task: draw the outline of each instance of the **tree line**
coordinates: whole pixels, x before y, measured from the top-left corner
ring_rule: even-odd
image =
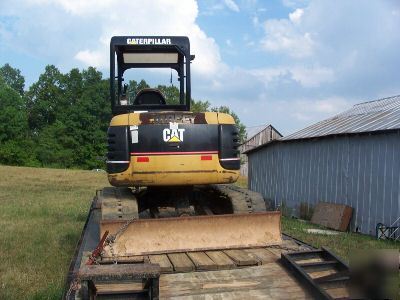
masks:
[[[48,65],[35,83],[25,90],[25,78],[21,75],[21,71],[6,64],[0,68],[0,164],[24,166],[64,168],[79,168],[83,169],[104,168],[106,148],[106,133],[111,117],[111,113],[108,78],[103,78],[102,73],[92,67],[82,70],[75,68],[66,73],[62,73],[59,69],[52,65]],[[191,110],[195,112],[216,111],[230,113],[236,120],[242,141],[246,136],[245,127],[240,121],[237,115],[226,106],[212,107],[210,102],[192,99]],[[155,88],[159,88],[170,102],[179,101],[179,89],[174,86],[159,85]],[[139,90],[149,86],[145,80],[138,81],[130,80],[128,86],[128,92],[129,98],[134,97]]]

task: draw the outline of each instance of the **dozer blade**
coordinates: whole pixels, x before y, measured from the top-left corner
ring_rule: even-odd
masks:
[[[280,244],[281,242],[280,212],[263,212],[259,213],[222,215],[150,219],[141,219],[133,221],[117,238],[112,247],[115,256],[124,256],[179,252],[253,247]],[[112,220],[112,221],[101,221],[101,236],[107,230],[112,234],[116,233],[127,221]],[[106,256],[112,256],[109,247],[105,247]]]

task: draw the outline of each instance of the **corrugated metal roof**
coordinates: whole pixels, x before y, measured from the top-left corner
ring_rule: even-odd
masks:
[[[280,139],[281,141],[289,140],[300,139],[343,134],[369,132],[385,130],[400,129],[400,95],[386,98],[357,104],[350,109],[331,118],[322,121],[305,128],[292,134]]]

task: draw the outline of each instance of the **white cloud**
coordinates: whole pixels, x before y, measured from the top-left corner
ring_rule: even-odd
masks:
[[[85,50],[79,51],[75,56],[74,58],[80,61],[84,64],[88,66],[91,66],[99,68],[100,67],[104,67],[105,63],[104,56],[103,54],[97,51],[91,51],[87,49]]]
[[[317,66],[311,67],[306,67],[298,65],[299,66],[283,66],[272,68],[267,68],[250,70],[249,73],[253,75],[261,81],[268,84],[274,81],[279,81],[283,83],[284,81],[288,82],[290,79],[298,83],[302,86],[306,88],[310,88],[317,87],[324,83],[330,82],[334,80],[334,73],[332,69]]]
[[[191,52],[196,54],[196,62],[193,66],[193,71],[205,76],[215,72],[220,67],[221,59],[218,46],[213,38],[209,37],[200,27],[196,21],[198,14],[198,6],[195,0],[182,1],[178,0],[156,0],[140,1],[122,0],[117,2],[110,0],[89,0],[85,1],[77,0],[18,0],[21,7],[26,6],[30,9],[23,12],[29,15],[30,10],[35,15],[42,11],[41,18],[35,19],[36,25],[25,26],[32,23],[19,11],[14,12],[20,19],[18,26],[28,28],[32,31],[21,38],[26,45],[35,44],[30,50],[33,54],[43,48],[56,48],[61,44],[57,41],[55,46],[53,41],[61,37],[68,37],[62,41],[63,52],[68,52],[69,57],[62,57],[66,61],[71,61],[71,58],[75,58],[77,62],[85,66],[93,65],[103,69],[108,69],[109,52],[109,41],[113,35],[182,35],[189,36],[191,43]],[[57,15],[57,22],[48,22]],[[13,6],[12,0],[8,0],[9,7]],[[47,39],[50,35],[54,38],[51,42]],[[85,37],[85,30],[89,31],[90,26],[90,31]],[[55,35],[51,30],[56,30],[58,34]]]
[[[301,19],[304,13],[304,10],[299,8],[297,9],[293,12],[289,14],[289,18],[292,23],[297,24],[299,24],[301,21]]]
[[[299,8],[297,7],[303,6],[310,2],[309,0],[282,0],[282,4],[285,6],[292,8]]]
[[[286,19],[272,19],[266,21],[264,24],[264,28],[266,35],[262,42],[261,41],[263,48],[269,52],[273,52],[281,54],[289,54],[291,57],[300,58],[308,57],[312,55],[314,51],[315,42],[312,38],[310,32],[299,30],[293,21]],[[291,18],[299,22],[301,15]]]
[[[308,68],[297,66],[291,68],[290,71],[294,80],[300,83],[305,87],[317,87],[321,85],[321,83],[330,82],[334,81],[334,73],[332,69],[320,67],[314,67]]]
[[[285,106],[287,110],[288,114],[300,121],[311,122],[315,122],[324,118],[330,117],[352,106],[351,102],[343,98],[339,97],[331,97],[324,99],[295,99],[289,103],[283,102],[280,104]]]
[[[225,5],[231,10],[237,12],[241,11],[240,10],[238,6],[235,2],[234,0],[224,0]]]

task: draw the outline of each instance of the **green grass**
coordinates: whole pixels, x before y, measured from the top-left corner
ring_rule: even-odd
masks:
[[[0,166],[0,277],[0,299],[59,299],[61,296],[65,278],[73,252],[86,218],[90,204],[96,190],[108,184],[105,173],[99,173],[87,171],[29,168]]]
[[[327,229],[325,228],[305,221],[286,217],[282,217],[282,231],[298,239],[315,247],[319,248],[323,246],[327,247],[347,262],[348,262],[352,253],[357,250],[380,249],[400,249],[400,242],[397,242],[385,240],[378,240],[371,236],[355,233],[343,232],[339,232],[338,235],[314,234],[307,233],[307,229]]]
[[[59,299],[62,295],[65,279],[75,246],[78,240],[87,215],[90,204],[96,190],[108,184],[105,173],[99,173],[88,171],[28,168],[0,166],[0,299]],[[382,241],[377,241],[370,237],[356,234],[344,233],[337,236],[309,235],[303,229],[319,227],[295,219],[283,218],[283,231],[317,247],[327,245],[335,252],[347,260],[350,253],[355,249],[378,248],[399,248],[400,243],[393,243]],[[243,187],[248,186],[246,177],[241,177],[237,184]]]

